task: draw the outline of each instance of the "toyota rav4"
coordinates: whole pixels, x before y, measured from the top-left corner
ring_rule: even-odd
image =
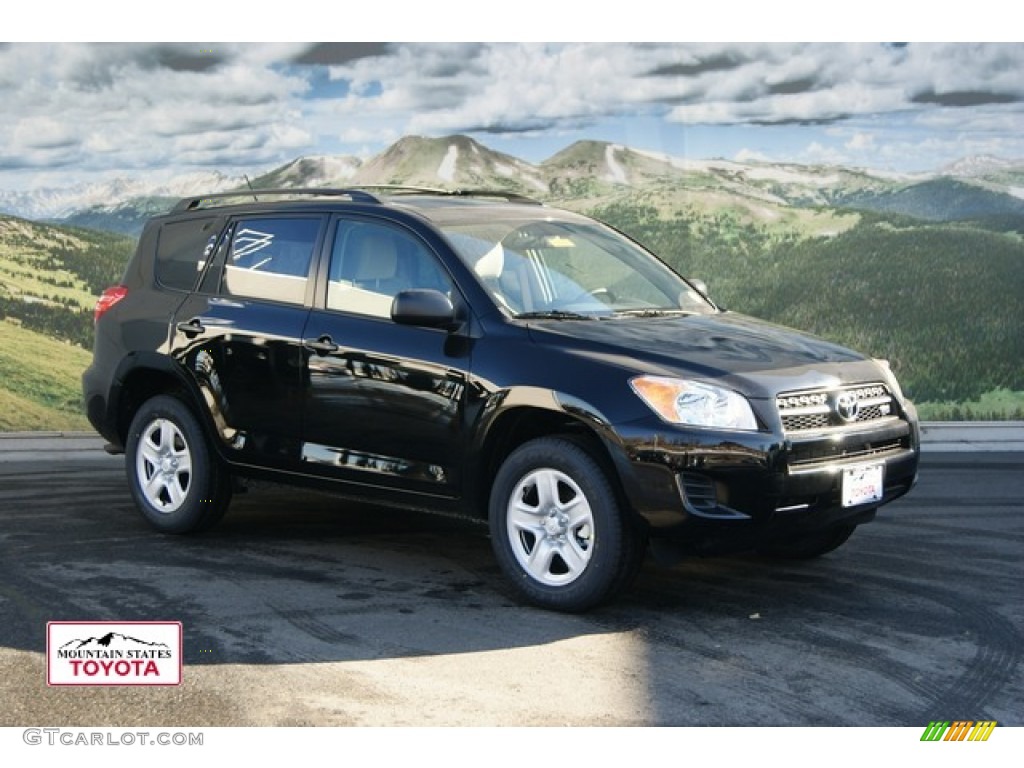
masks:
[[[590,218],[502,193],[369,188],[259,191],[190,198],[148,223],[121,282],[97,301],[94,359],[83,380],[88,417],[113,452],[125,452],[129,489],[144,518],[162,532],[203,531],[222,519],[238,477],[257,477],[334,490],[351,498],[468,516],[488,522],[495,558],[523,598],[539,606],[579,612],[606,600],[630,583],[650,542],[658,555],[710,554],[750,550],[777,557],[813,558],[839,546],[882,505],[908,492],[917,477],[919,437],[916,415],[886,363],[826,341],[718,308],[698,281],[684,279],[632,239]]]

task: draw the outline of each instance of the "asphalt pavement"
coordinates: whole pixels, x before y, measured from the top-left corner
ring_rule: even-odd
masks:
[[[162,536],[149,529],[131,506],[121,457],[109,457],[92,434],[0,435],[0,714],[0,726],[415,725],[813,725],[924,726],[933,720],[996,720],[1002,725],[1024,725],[1024,614],[1020,567],[1024,546],[1024,424],[997,427],[928,425],[920,483],[908,496],[886,507],[836,552],[809,563],[781,563],[754,556],[688,560],[669,569],[646,563],[633,589],[611,605],[578,617],[555,614],[519,604],[493,562],[485,527],[457,520],[341,502],[330,496],[263,484],[236,498],[222,525],[199,537]],[[184,683],[174,688],[55,688],[45,685],[46,622],[180,620],[184,628]]]

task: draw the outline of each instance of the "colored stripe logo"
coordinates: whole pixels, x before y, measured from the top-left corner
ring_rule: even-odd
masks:
[[[922,741],[987,741],[997,724],[997,721],[931,721],[926,728],[920,739]]]

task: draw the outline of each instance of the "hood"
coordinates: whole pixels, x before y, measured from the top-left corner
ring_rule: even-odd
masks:
[[[588,321],[564,320],[530,321],[530,333],[535,343],[556,345],[576,354],[614,364],[637,373],[689,377],[719,382],[753,397],[770,397],[781,391],[880,380],[882,374],[877,364],[857,352],[807,334],[731,312],[708,315],[645,317],[627,317]]]

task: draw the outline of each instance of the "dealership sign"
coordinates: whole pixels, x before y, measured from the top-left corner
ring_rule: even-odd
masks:
[[[47,627],[47,684],[55,685],[180,685],[182,677],[182,623],[175,622],[48,622]]]

